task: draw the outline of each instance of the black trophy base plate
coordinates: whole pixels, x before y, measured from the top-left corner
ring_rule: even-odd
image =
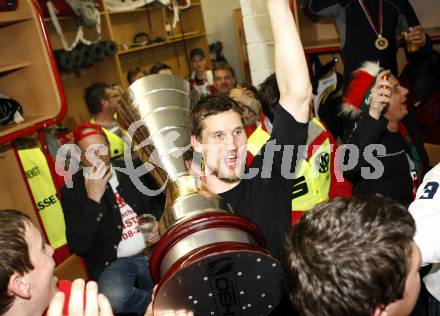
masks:
[[[195,316],[226,315],[267,315],[280,301],[282,294],[282,268],[278,261],[258,247],[245,249],[237,249],[225,244],[223,248],[216,244],[216,253],[212,253],[212,249],[205,249],[180,262],[176,263],[162,279],[156,291],[153,308],[155,313],[159,314],[166,311],[173,311],[184,310],[193,312]]]

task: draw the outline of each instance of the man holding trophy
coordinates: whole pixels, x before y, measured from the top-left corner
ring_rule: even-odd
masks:
[[[305,56],[289,5],[289,0],[267,0],[275,42],[275,65],[280,93],[280,106],[276,109],[272,136],[249,170],[244,169],[246,154],[246,138],[241,108],[236,102],[226,96],[210,96],[197,100],[188,82],[174,75],[152,75],[138,79],[128,89],[118,110],[119,125],[134,144],[134,148],[144,163],[143,170],[134,167],[129,147],[125,154],[125,167],[117,169],[119,173],[129,177],[136,188],[146,196],[158,194],[139,180],[139,172],[145,175],[145,165],[160,186],[166,190],[167,201],[159,225],[160,239],[152,251],[149,266],[153,282],[158,283],[152,309],[156,315],[171,310],[188,310],[197,315],[221,315],[232,314],[253,315],[268,314],[275,308],[283,294],[282,268],[278,260],[282,254],[282,247],[291,223],[291,193],[299,184],[293,181],[299,146],[306,144],[311,88]],[[203,173],[198,176],[187,169],[183,154],[191,145],[196,154],[192,164],[197,165],[197,158],[201,157],[200,166]],[[112,176],[105,172],[102,179],[95,182],[110,190]],[[96,225],[107,217],[99,211],[93,219]],[[119,242],[124,231],[120,230],[112,238]],[[71,221],[81,221],[78,217],[72,214]],[[81,131],[82,138],[90,131]],[[117,241],[114,245],[114,255],[118,247]],[[91,134],[100,134],[95,129]]]
[[[270,0],[268,4],[275,44],[275,66],[280,95],[280,106],[276,107],[273,131],[271,137],[248,171],[243,173],[246,155],[246,136],[243,123],[242,112],[237,104],[229,98],[218,96],[212,96],[201,99],[190,111],[191,143],[194,150],[202,155],[203,179],[209,191],[216,193],[231,203],[235,212],[254,221],[263,231],[268,245],[268,250],[276,257],[280,257],[285,236],[290,226],[291,196],[295,184],[293,177],[288,177],[295,172],[297,146],[306,144],[311,88],[308,76],[308,70],[301,42],[290,9],[288,1]],[[294,145],[293,150],[285,146]]]

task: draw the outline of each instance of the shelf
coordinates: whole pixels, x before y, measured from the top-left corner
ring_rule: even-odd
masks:
[[[21,63],[6,65],[4,65],[0,66],[0,76],[9,72],[10,72],[24,68],[31,66],[29,62],[23,62]]]
[[[338,39],[330,39],[328,40],[307,41],[303,41],[304,50],[308,53],[315,53],[332,52],[336,52],[340,50],[340,43]]]
[[[164,7],[159,5],[153,4],[151,4],[147,7],[138,8],[136,9],[122,10],[108,11],[109,15],[128,14],[135,13],[139,13],[146,12],[148,9],[149,11],[161,9]],[[183,10],[191,9],[189,8],[195,7],[199,7],[202,5],[199,3],[194,3],[188,8]]]
[[[186,9],[190,9],[194,7],[201,7],[201,4],[199,3],[192,3],[190,7],[182,10],[183,11],[188,10]]]
[[[32,19],[32,12],[28,10],[16,10],[18,11],[2,12],[0,14],[0,27],[19,22]]]
[[[5,26],[19,22],[28,20],[32,19],[32,12],[25,10],[20,10],[22,11],[2,12],[0,14],[0,27]]]
[[[169,36],[168,35],[168,40],[171,41],[179,40],[185,38],[185,39],[193,36],[197,36],[201,34],[201,32],[199,31],[193,31],[189,32],[185,32],[184,34],[180,34]]]
[[[26,120],[22,122],[17,124],[12,124],[4,126],[0,126],[0,139],[10,134],[23,130],[27,129],[44,121],[51,119],[53,117],[47,116],[45,117],[24,118]]]
[[[151,11],[160,9],[162,8],[156,5],[151,5],[148,7],[144,7],[135,9],[123,10],[108,11],[109,16],[121,14],[142,13],[146,13],[147,11]]]
[[[426,28],[425,31],[432,39],[435,42],[440,42],[440,27],[432,27],[430,28]]]
[[[309,54],[316,53],[335,53],[340,51],[340,44],[339,39],[330,39],[326,40],[315,40],[317,41],[303,40],[303,44],[305,52]],[[426,28],[425,31],[431,38],[434,43],[440,43],[440,27],[434,27],[432,28]],[[404,45],[404,41],[400,41],[398,45],[399,47]]]
[[[78,17],[75,15],[71,16],[58,16],[58,20],[61,21],[71,20]],[[47,17],[43,19],[45,20],[43,21],[48,22],[52,22],[51,18],[49,17]],[[101,11],[99,12],[101,16],[105,14],[106,13]]]
[[[180,37],[162,42],[144,46],[132,48],[125,50],[118,51],[117,55],[123,55],[135,52],[146,50],[157,47],[164,46],[168,44],[177,43],[186,40],[197,38],[204,36],[204,33],[200,32],[201,33],[189,35],[185,35],[185,37]]]

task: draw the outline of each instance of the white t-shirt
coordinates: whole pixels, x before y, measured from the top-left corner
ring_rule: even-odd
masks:
[[[416,226],[416,234],[414,239],[421,251],[423,265],[430,264],[434,264],[431,270],[423,279],[428,290],[436,299],[440,300],[440,163],[425,175],[423,182],[418,189],[416,197],[413,203],[409,206],[409,210],[415,220]]]
[[[109,182],[114,194],[119,208],[121,213],[123,226],[122,236],[117,249],[117,257],[128,257],[133,256],[141,252],[146,246],[143,236],[139,229],[137,221],[137,214],[130,205],[126,203],[122,196],[118,193],[117,188],[119,184],[114,168],[111,168],[112,176]]]
[[[210,95],[211,93],[210,89],[209,87],[214,84],[213,73],[211,70],[206,70],[206,79],[200,84],[196,84],[196,73],[193,71],[191,75],[191,82],[194,82],[193,87],[197,90],[199,94],[204,95]]]

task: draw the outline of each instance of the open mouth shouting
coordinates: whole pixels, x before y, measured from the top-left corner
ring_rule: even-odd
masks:
[[[234,170],[237,164],[238,156],[237,152],[231,152],[227,154],[225,159],[224,160],[226,167],[231,170],[231,169]]]

